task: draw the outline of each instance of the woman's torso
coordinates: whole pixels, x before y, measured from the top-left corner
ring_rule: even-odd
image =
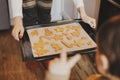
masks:
[[[50,12],[51,8],[52,0],[23,0],[23,20],[24,26],[27,26],[39,24],[45,24],[50,22]]]

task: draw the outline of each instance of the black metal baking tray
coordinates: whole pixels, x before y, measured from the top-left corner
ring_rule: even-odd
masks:
[[[51,55],[40,57],[33,57],[31,46],[31,44],[27,33],[26,30],[40,27],[44,26],[45,27],[59,25],[71,23],[78,22],[76,23],[80,23],[84,30],[88,33],[91,38],[95,41],[95,30],[91,28],[88,24],[85,23],[81,20],[73,20],[71,21],[67,21],[57,22],[53,22],[49,24],[45,24],[39,25],[29,26],[25,27],[25,32],[23,37],[20,41],[21,54],[22,56],[23,61],[29,61],[33,60],[40,61],[48,60],[52,59],[56,57],[59,57],[59,54]],[[68,52],[68,56],[72,56],[77,53],[84,54],[88,54],[97,52],[96,51],[96,47],[95,47],[93,48],[92,48],[81,50],[76,51]]]

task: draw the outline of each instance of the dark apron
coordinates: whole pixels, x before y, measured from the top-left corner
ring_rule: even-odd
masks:
[[[23,22],[24,26],[29,26],[41,24],[45,24],[49,23],[51,19],[50,14],[52,0],[23,0]]]

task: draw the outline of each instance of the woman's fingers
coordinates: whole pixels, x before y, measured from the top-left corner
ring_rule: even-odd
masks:
[[[23,37],[24,33],[24,29],[20,29],[22,30],[19,32],[19,38],[21,39]]]
[[[88,22],[88,23],[91,27],[95,29],[96,27],[96,23],[95,19],[90,18]]]
[[[20,16],[18,16],[14,18],[13,21],[14,24],[12,25],[14,25],[12,33],[12,37],[13,36],[15,40],[19,41],[20,40],[18,39],[23,37],[24,29],[22,21],[22,17]]]
[[[66,63],[67,59],[67,53],[65,51],[64,49],[60,55],[61,62]]]
[[[93,28],[95,29],[96,27],[96,23],[95,19],[92,19],[91,22]]]
[[[86,23],[88,23],[91,27],[95,29],[96,27],[96,20],[95,19],[88,16],[84,17],[81,19]]]
[[[96,27],[96,21],[93,19],[91,22],[93,28],[95,29]]]
[[[15,40],[19,41],[19,35],[18,37],[19,31],[20,30],[14,29],[13,28],[12,35],[13,36]]]
[[[12,35],[13,36],[15,40],[19,41],[19,38],[22,38],[24,34],[24,30],[23,26],[17,26],[16,28],[16,26],[13,28]]]
[[[77,62],[81,57],[82,56],[78,54],[74,56],[67,62],[69,63],[67,63],[70,68],[72,68]]]

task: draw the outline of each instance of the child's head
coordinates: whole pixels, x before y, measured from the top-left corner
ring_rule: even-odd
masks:
[[[97,39],[97,43],[98,47],[96,56],[97,66],[99,71],[104,75],[108,76],[110,79],[111,74],[112,75],[115,77],[119,77],[120,79],[120,15],[117,16],[112,18],[106,22],[101,26],[99,32],[98,30]]]

